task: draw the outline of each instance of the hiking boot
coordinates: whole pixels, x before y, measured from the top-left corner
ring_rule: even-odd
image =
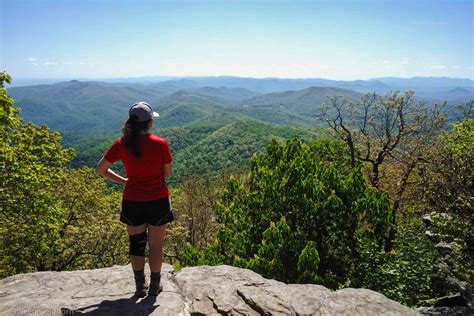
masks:
[[[136,287],[136,290],[134,295],[138,297],[145,297],[147,292],[148,286],[147,288],[144,272],[144,270],[140,270],[142,271],[134,271],[134,275]]]
[[[151,272],[151,276],[150,285],[148,291],[148,295],[153,296],[157,296],[162,290],[161,280],[161,276],[160,272]]]

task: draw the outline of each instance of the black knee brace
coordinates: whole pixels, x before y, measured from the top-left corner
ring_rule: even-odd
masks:
[[[129,235],[130,247],[129,255],[130,254],[131,255],[144,257],[145,255],[145,251],[147,239],[147,233],[148,232],[144,231],[141,233],[133,235]]]

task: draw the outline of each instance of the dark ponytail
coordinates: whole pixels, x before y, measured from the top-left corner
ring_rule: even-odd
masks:
[[[131,115],[129,119],[127,120],[122,128],[123,135],[122,140],[123,145],[124,145],[126,150],[130,153],[137,159],[139,159],[141,155],[140,141],[140,134],[147,129],[148,121],[140,122],[136,122],[137,118],[135,115]]]

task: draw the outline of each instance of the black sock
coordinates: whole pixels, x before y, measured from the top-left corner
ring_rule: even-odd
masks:
[[[151,272],[151,280],[160,280],[161,276],[161,271],[157,271],[159,272]]]
[[[144,280],[145,278],[144,270],[139,270],[137,271],[133,270],[134,274],[135,280]]]
[[[161,283],[161,271],[157,272],[151,272],[151,277],[150,284],[148,292],[148,295],[156,296],[157,295],[161,292],[162,288]]]

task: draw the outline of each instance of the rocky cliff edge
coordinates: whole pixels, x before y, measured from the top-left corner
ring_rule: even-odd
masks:
[[[91,270],[56,272],[40,272],[16,275],[0,280],[0,315],[148,315],[340,315],[416,315],[416,312],[371,290],[347,288],[333,292],[322,286],[309,284],[286,284],[273,280],[264,278],[253,271],[227,266],[203,266],[184,268],[177,273],[173,272],[172,266],[165,264],[162,270],[162,278],[163,290],[158,297],[147,297],[140,299],[133,296],[134,290],[133,274],[130,265]],[[149,271],[147,266],[146,271],[148,281]]]

